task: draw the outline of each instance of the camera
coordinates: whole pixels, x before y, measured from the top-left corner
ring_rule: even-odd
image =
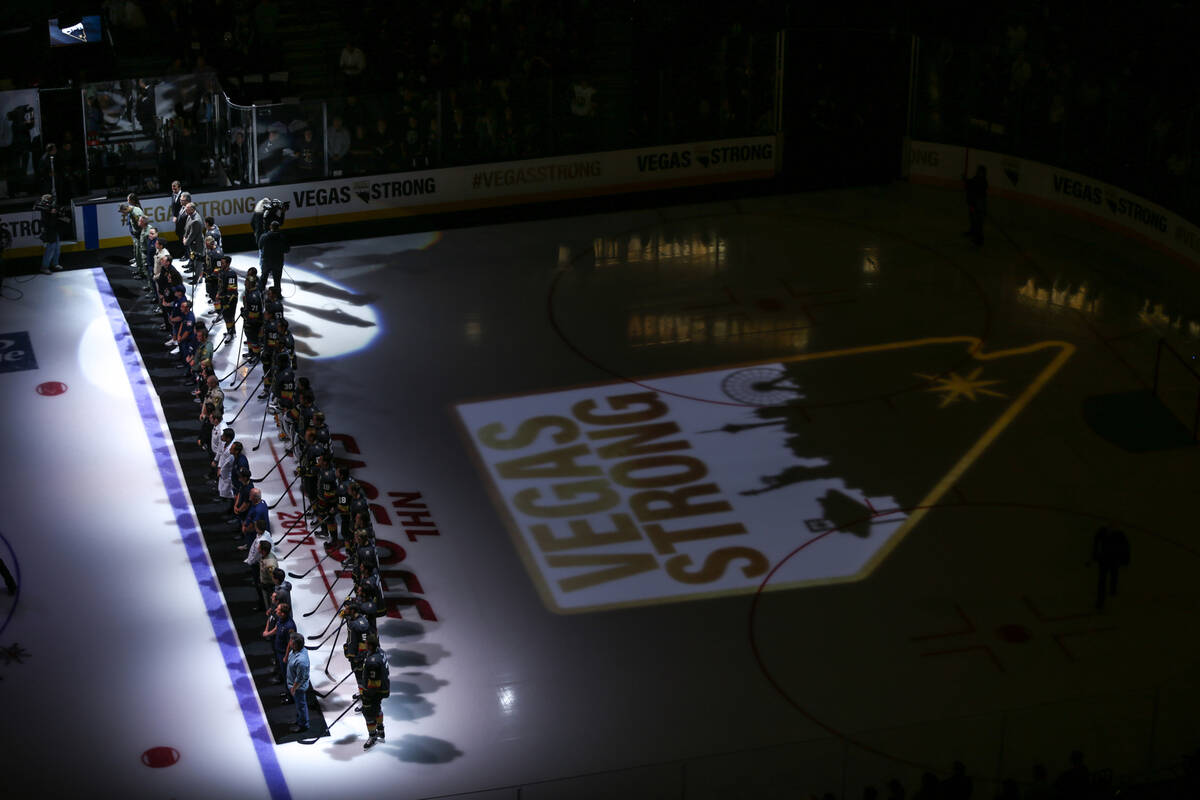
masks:
[[[290,201],[284,201],[277,199],[270,199],[263,213],[263,227],[269,229],[272,222],[278,222],[282,226],[285,220],[286,213],[290,208]]]

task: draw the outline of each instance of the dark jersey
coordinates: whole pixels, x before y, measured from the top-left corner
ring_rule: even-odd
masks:
[[[271,390],[278,400],[281,406],[285,407],[290,407],[294,403],[295,389],[295,377],[291,369],[285,367],[276,370],[274,377],[274,382]]]
[[[335,470],[331,467],[327,467],[318,473],[318,491],[322,500],[327,503],[332,503],[336,496],[337,479]]]
[[[349,512],[352,518],[356,520],[359,514],[365,515],[369,522],[370,517],[369,512],[369,506],[365,497],[360,494],[357,498],[351,498]]]
[[[277,352],[287,354],[292,361],[294,367],[294,362],[295,342],[293,334],[288,330],[279,334],[279,342],[277,348]]]
[[[370,630],[369,621],[364,617],[360,615],[352,619],[347,624],[347,641],[344,647],[344,653],[353,666],[358,666],[355,662],[361,663],[368,654],[368,646],[366,637]]]
[[[363,688],[366,693],[376,697],[388,697],[390,693],[390,682],[388,664],[384,655],[381,651],[377,650],[368,655],[363,664]]]
[[[267,355],[265,357],[267,364],[274,368],[275,356],[279,341],[278,317],[274,317],[264,322],[260,336],[260,343]]]
[[[225,269],[219,271],[218,275],[219,279],[220,292],[224,300],[231,298],[236,298],[238,290],[238,275],[231,269]]]
[[[318,409],[314,404],[302,404],[297,406],[299,422],[299,429],[305,432],[312,424],[312,418]]]
[[[313,443],[305,447],[301,454],[299,469],[301,475],[307,477],[311,477],[315,476],[317,469],[317,459],[324,450],[320,445]]]
[[[263,311],[263,300],[261,292],[256,289],[249,289],[244,293],[243,302],[245,318],[248,324],[255,325],[261,324]]]
[[[216,275],[218,271],[217,268],[218,261],[223,257],[223,252],[218,248],[210,249],[206,248],[203,253],[204,257],[204,262],[203,271],[206,277],[211,277]]]

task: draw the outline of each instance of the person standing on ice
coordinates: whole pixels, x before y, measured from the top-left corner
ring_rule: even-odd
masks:
[[[964,171],[962,178],[964,182],[970,225],[970,230],[966,233],[977,247],[983,245],[983,227],[987,209],[987,200],[988,186],[986,166],[978,165],[974,176],[968,179]]]

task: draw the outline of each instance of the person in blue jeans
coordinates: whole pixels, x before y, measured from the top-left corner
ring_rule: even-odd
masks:
[[[293,733],[306,731],[309,727],[307,692],[310,687],[309,675],[310,667],[309,657],[304,645],[304,637],[297,632],[291,632],[289,640],[289,651],[287,659],[287,685],[296,707],[296,722],[289,728]]]
[[[34,210],[40,213],[41,230],[40,237],[44,245],[44,249],[41,264],[41,272],[46,274],[63,269],[59,264],[60,252],[59,230],[60,212],[54,205],[52,195],[44,194],[34,206]]]

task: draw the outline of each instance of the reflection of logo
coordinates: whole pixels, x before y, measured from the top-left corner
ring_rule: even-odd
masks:
[[[82,20],[81,22],[69,27],[60,29],[63,34],[69,36],[82,42],[87,42],[86,32]]]
[[[889,343],[810,354],[738,368],[720,368],[457,405],[457,412],[507,520],[519,550],[548,607],[564,613],[756,591],[767,571],[809,540],[820,537],[773,582],[773,588],[855,581],[869,574],[947,491],[1071,354],[1070,344],[1050,342],[985,354],[974,337],[949,337]],[[920,370],[925,382],[905,391],[873,395]],[[1008,395],[990,389],[1001,381],[1018,391]],[[862,392],[861,400],[845,400],[848,390]]]

